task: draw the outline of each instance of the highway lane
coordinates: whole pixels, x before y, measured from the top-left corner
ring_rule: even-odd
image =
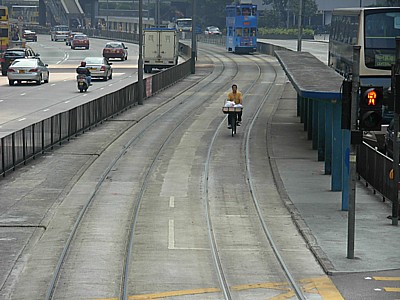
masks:
[[[104,81],[97,79],[93,79],[93,84],[85,94],[79,93],[76,85],[75,76],[75,69],[86,56],[101,56],[103,47],[110,40],[90,39],[90,50],[73,50],[63,42],[52,42],[49,35],[38,35],[38,42],[29,42],[28,44],[35,52],[39,53],[43,62],[49,64],[50,74],[50,82],[47,84],[37,85],[33,83],[11,86],[9,86],[7,76],[0,76],[0,127],[2,131],[7,131],[11,128],[15,128],[15,124],[9,124],[12,122],[27,121],[35,113],[40,112],[47,114],[52,114],[58,110],[66,107],[66,105],[73,105],[82,101],[89,101],[109,92],[113,91],[137,81],[137,68],[138,46],[134,44],[127,43],[129,54],[127,62],[114,59],[110,60],[113,64],[113,79],[108,81]]]

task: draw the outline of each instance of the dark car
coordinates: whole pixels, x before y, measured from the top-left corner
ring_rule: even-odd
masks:
[[[1,71],[3,76],[7,76],[7,70],[11,64],[15,59],[22,58],[34,58],[39,56],[39,54],[37,54],[30,48],[10,48],[5,51],[1,60]]]
[[[123,42],[108,42],[103,49],[103,57],[108,58],[106,59],[114,58],[118,58],[122,60],[127,60],[128,56],[128,49]]]

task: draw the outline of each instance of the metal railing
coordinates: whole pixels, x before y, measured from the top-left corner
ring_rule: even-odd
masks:
[[[397,186],[395,186],[389,176],[390,172],[393,168],[393,160],[381,153],[371,146],[364,142],[363,144],[358,147],[357,156],[357,171],[358,175],[366,181],[366,185],[372,187],[374,191],[382,195],[384,202],[387,198],[388,200],[394,199],[395,194]]]

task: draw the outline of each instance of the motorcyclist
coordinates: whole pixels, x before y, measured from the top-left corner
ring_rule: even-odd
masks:
[[[76,72],[78,74],[82,74],[86,75],[86,79],[89,86],[92,85],[91,82],[91,73],[89,69],[86,65],[86,63],[87,62],[83,61],[79,64],[81,65],[77,67]]]

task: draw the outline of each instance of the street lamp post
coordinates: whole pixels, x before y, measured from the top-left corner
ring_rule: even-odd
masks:
[[[191,73],[194,74],[195,74],[195,68],[196,50],[196,21],[195,23],[196,15],[196,1],[194,0],[192,0],[192,30],[191,55]]]
[[[302,37],[302,11],[303,1],[301,0],[299,0],[299,6],[298,23],[298,36],[297,51],[301,51]]]
[[[109,26],[109,7],[108,2],[109,4],[108,0],[107,0],[106,7],[107,12],[106,13],[106,29],[108,32]]]
[[[138,104],[141,105],[143,104],[143,93],[144,89],[143,84],[143,59],[142,55],[143,49],[143,30],[142,5],[143,7],[142,1],[144,0],[139,0],[139,46],[138,67]]]

